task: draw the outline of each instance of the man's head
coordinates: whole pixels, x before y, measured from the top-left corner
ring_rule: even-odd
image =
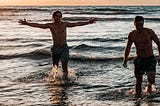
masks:
[[[55,21],[61,21],[62,17],[62,12],[59,10],[55,11],[54,11],[52,15],[52,17],[54,20]]]
[[[141,16],[136,16],[134,19],[134,24],[137,30],[141,30],[143,28],[144,22],[144,18]]]

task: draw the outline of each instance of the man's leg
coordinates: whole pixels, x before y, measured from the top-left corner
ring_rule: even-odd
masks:
[[[68,62],[62,62],[62,67],[64,75],[64,79],[67,79],[68,77]]]
[[[62,68],[64,73],[68,73],[68,62],[62,62]]]
[[[64,75],[64,79],[68,79],[68,68],[69,54],[69,49],[67,45],[66,46],[66,47],[61,54],[61,59],[62,67]]]
[[[139,96],[137,97],[141,96],[142,89],[141,85],[142,85],[143,78],[143,74],[139,74],[141,75],[136,75],[136,84],[135,89],[136,87],[135,91],[136,89],[136,96]]]
[[[54,82],[56,81],[56,77],[58,70],[58,66],[59,60],[57,56],[52,53],[51,57],[52,55],[52,62],[53,68],[52,66],[52,71],[49,75],[51,81]]]
[[[148,82],[146,87],[146,91],[144,91],[150,93],[155,90],[157,89],[152,89],[152,84],[156,83],[155,82],[155,72],[153,71],[148,71],[147,74]]]
[[[59,68],[58,67],[59,60],[53,60],[53,67],[57,66],[55,67]]]
[[[59,59],[57,55],[53,53],[52,54],[52,62],[53,66],[52,70],[54,75],[54,79],[57,79],[55,78],[58,72]]]
[[[53,67],[57,66],[58,69],[58,65],[59,61],[58,56],[57,56],[53,54],[52,55],[52,61]]]

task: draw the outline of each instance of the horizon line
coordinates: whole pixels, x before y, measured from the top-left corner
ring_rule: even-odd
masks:
[[[11,6],[15,7],[14,6],[22,7],[21,6],[25,7],[29,6],[33,6],[37,7],[35,6],[39,7],[38,6],[42,7],[49,6],[58,6],[56,7],[60,6],[58,7],[66,6],[64,7],[69,6],[74,6],[72,7],[76,6],[74,7],[79,6],[83,6],[81,7],[86,6],[90,7],[97,6],[103,6],[101,7],[106,6],[160,6],[160,5],[4,5],[0,5],[0,7],[5,7],[6,6],[6,7]]]

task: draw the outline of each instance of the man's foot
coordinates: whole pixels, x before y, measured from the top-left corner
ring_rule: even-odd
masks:
[[[144,92],[147,93],[151,93],[149,94],[154,93],[156,92],[156,88],[155,85],[151,84],[153,85],[150,85],[146,86]]]
[[[146,86],[144,92],[147,93],[151,93],[152,89],[150,84],[149,86]]]

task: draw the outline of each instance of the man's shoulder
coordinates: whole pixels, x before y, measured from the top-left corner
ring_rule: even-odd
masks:
[[[129,36],[133,35],[136,31],[137,30],[132,30],[134,31],[129,32]]]
[[[136,30],[132,30],[134,31],[129,32],[128,39],[133,41],[134,37],[136,33]]]
[[[150,33],[154,33],[154,31],[152,29],[148,28],[144,28],[144,31]]]
[[[150,28],[144,27],[142,28],[145,30],[150,30]]]
[[[52,22],[48,23],[45,24],[47,25],[52,25],[54,23]]]
[[[143,29],[146,31],[154,31],[152,29],[144,27]]]
[[[67,21],[62,21],[62,23],[66,25],[70,23]]]

